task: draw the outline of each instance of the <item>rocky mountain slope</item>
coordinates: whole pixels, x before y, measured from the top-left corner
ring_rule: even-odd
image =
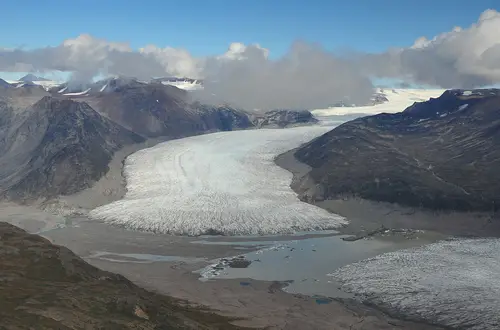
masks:
[[[311,166],[312,170],[295,185],[304,199],[311,201],[336,198],[340,196],[356,196],[367,199],[435,209],[492,211],[500,208],[500,176],[498,170],[500,163],[500,91],[496,89],[470,91],[454,90],[447,91],[438,98],[412,105],[402,112],[393,114],[381,114],[357,119],[341,125],[298,149],[295,154],[297,159]]]
[[[260,115],[251,115],[252,121],[256,127],[274,127],[285,128],[285,127],[317,123],[318,121],[309,111],[305,110],[300,111],[296,110],[286,110],[272,110]]]
[[[2,79],[0,79],[0,88],[10,88],[13,86],[10,84],[6,81]]]
[[[172,138],[203,133],[211,131],[248,128],[252,126],[249,120],[245,120],[245,114],[235,109],[204,106],[191,102],[187,92],[172,86],[155,83],[144,83],[133,80],[113,79],[105,87],[105,92],[82,97],[98,111],[114,121],[144,136],[151,137],[165,136]],[[230,122],[221,120],[226,117]]]
[[[65,247],[56,246],[38,235],[32,235],[10,224],[0,222],[0,329],[7,329],[138,329],[239,329],[227,323],[231,320],[199,308],[191,307],[185,302],[150,292],[138,287],[122,276],[100,270],[90,265],[78,257]]]
[[[4,197],[15,200],[24,200],[35,199],[41,196],[52,197],[62,194],[71,194],[89,186],[108,171],[107,165],[115,151],[125,145],[144,141],[142,137],[114,123],[93,110],[87,103],[46,96],[25,111],[18,112],[4,105],[2,127],[0,133],[0,190]]]

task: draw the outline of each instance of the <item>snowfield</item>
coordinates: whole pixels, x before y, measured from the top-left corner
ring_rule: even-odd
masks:
[[[334,116],[354,114],[363,114],[394,113],[400,112],[404,110],[415,102],[421,102],[429,100],[431,98],[436,98],[443,94],[445,90],[441,89],[377,89],[378,93],[384,94],[388,101],[383,103],[370,106],[348,107],[333,107],[325,109],[318,109],[310,111],[317,117]]]
[[[162,84],[167,85],[169,85],[177,87],[177,88],[189,91],[201,90],[203,89],[203,85],[202,85],[196,81],[192,82],[186,81],[162,81]]]
[[[125,173],[128,191],[124,199],[98,208],[89,213],[92,218],[103,220],[108,223],[132,229],[183,235],[198,235],[208,233],[222,233],[228,235],[254,235],[292,233],[296,231],[330,229],[346,224],[345,219],[322,209],[300,201],[290,187],[292,174],[274,164],[274,157],[328,131],[333,127],[310,126],[287,129],[267,129],[214,133],[165,142],[151,148],[139,151],[128,157],[125,163]]]
[[[388,253],[340,268],[330,275],[342,283],[342,288],[360,295],[362,299],[378,304],[416,319],[423,319],[430,322],[455,328],[480,329],[500,329],[500,282],[498,278],[500,271],[500,239],[456,239],[436,243],[417,248]]]

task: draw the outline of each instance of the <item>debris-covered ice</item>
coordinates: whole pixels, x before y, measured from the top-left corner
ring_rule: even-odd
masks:
[[[371,302],[413,318],[447,326],[471,329],[500,329],[500,239],[455,239],[436,243],[417,248],[388,253],[340,268],[330,275],[342,283],[342,289],[358,294],[361,299]]]
[[[135,153],[127,158],[125,165],[125,174],[127,181],[127,193],[124,199],[95,209],[90,213],[91,217],[104,220],[109,223],[124,226],[131,229],[186,235],[198,235],[206,233],[232,235],[253,235],[287,233],[304,230],[332,229],[346,223],[343,218],[311,205],[300,201],[290,187],[292,174],[274,164],[274,157],[281,153],[294,148],[328,131],[331,127],[310,126],[287,129],[267,129],[216,133],[169,141]]]

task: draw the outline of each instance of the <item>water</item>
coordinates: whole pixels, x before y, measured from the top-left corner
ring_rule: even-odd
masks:
[[[129,262],[140,263],[163,262],[179,262],[194,263],[198,262],[207,261],[207,259],[203,258],[193,258],[177,256],[154,255],[152,254],[124,254],[116,253],[101,251],[97,251],[86,258],[99,259],[114,262]]]
[[[242,254],[246,259],[252,262],[247,268],[231,268],[225,263],[222,268],[218,260],[214,260],[213,264],[199,271],[201,275],[201,280],[218,279],[249,279],[271,281],[288,281],[289,285],[283,289],[287,292],[332,297],[352,297],[352,295],[339,289],[340,285],[331,277],[327,275],[332,271],[346,265],[387,252],[418,245],[424,244],[425,239],[402,239],[398,240],[384,239],[364,239],[352,242],[343,241],[341,236],[330,236],[328,237],[316,237],[298,240],[280,241],[211,242],[198,241],[198,243],[237,245],[258,246],[265,244],[260,250]]]

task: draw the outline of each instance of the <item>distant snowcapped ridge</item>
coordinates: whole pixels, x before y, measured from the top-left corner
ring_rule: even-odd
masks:
[[[153,78],[150,82],[144,81],[140,81],[133,78],[123,77],[112,77],[91,83],[80,83],[72,81],[67,82],[55,81],[40,77],[33,74],[29,74],[16,81],[5,81],[14,87],[22,87],[27,84],[32,85],[37,85],[41,86],[46,90],[50,92],[57,93],[69,96],[82,96],[87,95],[90,93],[105,92],[111,88],[113,84],[108,84],[114,81],[120,83],[126,81],[127,83],[132,81],[145,84],[152,83],[160,83],[166,85],[170,85],[186,91],[193,91],[203,89],[203,81],[201,80],[188,78],[168,77]]]

